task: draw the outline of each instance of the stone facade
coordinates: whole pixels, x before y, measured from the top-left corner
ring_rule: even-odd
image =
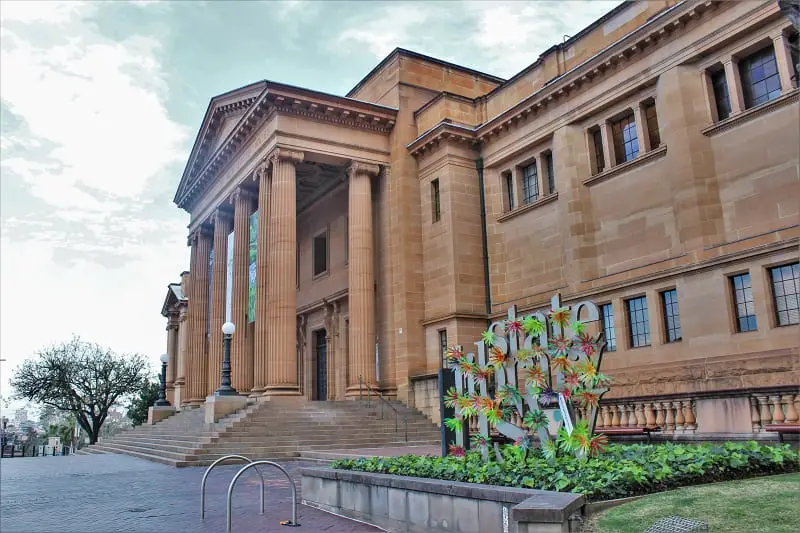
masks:
[[[198,404],[217,387],[221,326],[229,291],[237,329],[233,347],[234,388],[255,397],[294,396],[311,400],[356,398],[366,385],[434,413],[436,388],[428,381],[442,363],[442,346],[476,342],[489,319],[501,318],[512,304],[522,312],[545,307],[556,291],[565,303],[590,299],[603,306],[605,332],[616,341],[602,366],[617,382],[607,399],[634,406],[665,402],[686,421],[685,401],[700,425],[699,410],[732,409],[730,428],[714,423],[713,432],[737,432],[751,425],[751,397],[793,397],[800,382],[800,336],[797,323],[798,239],[800,235],[799,98],[791,43],[798,35],[775,2],[661,1],[624,3],[581,32],[547,51],[510,81],[397,48],[344,97],[264,81],[213,97],[175,197],[176,204],[190,213],[192,257],[187,324],[183,404]],[[225,267],[208,268],[209,256],[224,257],[226,236],[233,226],[233,283],[219,282]],[[243,280],[249,264],[242,246],[257,241],[254,287]],[[245,238],[247,217],[258,211],[257,238]],[[798,417],[790,400],[779,404],[785,420]],[[255,294],[255,321],[245,310],[248,290]]]

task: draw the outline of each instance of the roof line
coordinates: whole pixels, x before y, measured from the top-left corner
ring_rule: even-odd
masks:
[[[401,54],[456,69],[486,78],[503,85],[506,80],[503,78],[470,68],[406,49],[401,47],[397,47],[392,51],[379,63],[364,76],[346,95],[348,97],[358,91],[373,75],[379,71],[396,56]]]

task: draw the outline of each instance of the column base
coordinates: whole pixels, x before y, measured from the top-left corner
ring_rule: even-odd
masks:
[[[175,414],[176,410],[175,406],[152,406],[148,408],[148,415],[147,424],[151,425],[161,421]]]
[[[359,397],[366,399],[369,393],[373,396],[377,396],[376,390],[382,392],[378,386],[374,384],[370,385],[372,391],[368,391],[367,384],[360,385],[356,384],[354,385],[349,385],[345,390],[345,399],[359,399]]]
[[[193,399],[189,399],[185,400],[185,405],[188,407],[197,407],[202,406],[205,402],[205,398],[191,398]]]
[[[216,422],[220,419],[246,407],[248,402],[246,397],[236,395],[222,396],[212,395],[207,397],[205,404],[205,424],[212,424]]]
[[[298,386],[290,386],[283,385],[279,386],[267,386],[264,391],[259,397],[259,401],[268,401],[273,398],[304,398],[303,394],[300,391]]]

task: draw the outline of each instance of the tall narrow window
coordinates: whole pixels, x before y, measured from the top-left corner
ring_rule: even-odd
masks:
[[[800,324],[800,305],[798,301],[800,297],[800,263],[792,264],[770,269],[770,275],[772,283],[774,302],[778,326],[786,326]]]
[[[544,160],[547,173],[548,185],[548,193],[551,194],[556,192],[553,155],[551,151],[544,154]]]
[[[781,92],[781,84],[773,47],[771,45],[739,61],[739,66],[746,108],[750,108],[777,98]]]
[[[612,125],[612,131],[616,156],[616,163],[619,164],[632,160],[638,156],[639,150],[639,143],[636,128],[634,114],[630,113],[614,122]]]
[[[320,275],[328,271],[328,235],[326,231],[314,237],[313,242],[313,266],[314,276]]]
[[[606,342],[606,351],[616,351],[616,338],[614,324],[614,317],[612,303],[600,305],[600,312],[605,342]]]
[[[522,169],[523,204],[528,204],[538,199],[539,195],[538,176],[537,167],[535,161]]]
[[[507,173],[504,177],[504,182],[507,201],[508,209],[509,211],[515,209],[514,184],[513,176],[511,173]]]
[[[644,106],[644,111],[650,144],[650,149],[657,149],[660,145],[661,141],[657,116],[655,103],[649,103]]]
[[[594,174],[600,173],[604,170],[605,164],[603,143],[601,129],[597,127],[590,131],[590,132],[593,149],[594,169]]]
[[[672,289],[661,293],[662,302],[666,335],[666,341],[669,343],[681,340],[682,336],[677,295],[677,289]]]
[[[749,273],[745,273],[731,277],[731,283],[733,292],[737,322],[737,331],[742,332],[753,331],[757,329],[757,322],[755,309],[752,292],[751,279]]]
[[[724,69],[711,73],[711,81],[714,94],[715,102],[718,118],[718,120],[723,120],[729,118],[731,111],[727,82]]]
[[[446,354],[448,348],[447,329],[438,331],[439,337],[439,342],[440,358],[442,362],[442,367],[445,368],[448,366],[447,362],[447,358]]]
[[[648,311],[648,307],[646,297],[642,297],[634,298],[626,301],[630,331],[630,343],[633,348],[646,346],[650,346],[650,333]]]
[[[440,184],[438,179],[436,179],[431,182],[431,192],[432,214],[432,219],[434,223],[440,221],[441,217]]]

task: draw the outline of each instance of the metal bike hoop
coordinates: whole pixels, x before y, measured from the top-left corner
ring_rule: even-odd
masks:
[[[291,522],[281,525],[287,525],[293,527],[299,526],[297,519],[297,497],[296,484],[287,471],[282,466],[272,461],[263,460],[252,462],[244,466],[239,470],[230,483],[227,495],[226,524],[226,532],[231,533],[232,507],[232,495],[235,484],[240,476],[247,470],[252,467],[260,465],[270,465],[275,467],[285,474],[291,486],[292,510],[292,518]]]
[[[231,459],[241,459],[251,464],[254,462],[249,458],[242,455],[233,454],[222,457],[213,462],[206,470],[202,478],[201,485],[201,506],[200,510],[201,514],[201,520],[204,519],[205,503],[205,489],[207,478],[212,469],[224,461]],[[259,469],[256,469],[260,477],[261,484],[260,499],[260,514],[264,514],[265,510],[265,485],[263,475]]]

